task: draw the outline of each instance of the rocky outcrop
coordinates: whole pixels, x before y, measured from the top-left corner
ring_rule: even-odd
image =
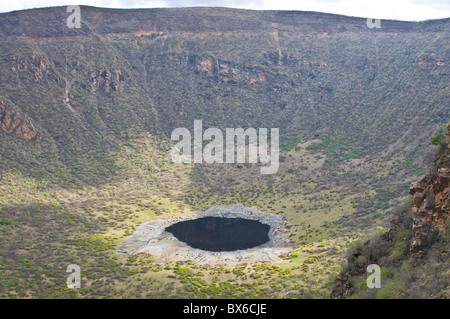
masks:
[[[335,279],[330,297],[337,299],[345,298],[357,292],[354,278],[366,274],[366,265],[373,264],[384,265],[393,248],[400,240],[409,243],[404,252],[405,259],[411,257],[420,264],[423,260],[421,257],[425,256],[430,243],[431,236],[434,231],[444,232],[448,226],[448,218],[450,211],[450,122],[447,126],[447,136],[441,145],[433,170],[428,173],[420,180],[411,184],[409,193],[413,196],[411,207],[391,221],[391,226],[388,232],[382,234],[378,241],[374,242],[374,238],[366,242],[360,247],[355,248],[347,257],[348,265]],[[400,230],[407,230],[407,235]]]
[[[198,72],[203,75],[209,77],[213,75],[213,59],[209,57],[207,58],[198,59],[197,62],[196,67]]]
[[[336,276],[334,283],[333,288],[331,292],[330,297],[334,299],[342,299],[354,293],[356,289],[351,280],[352,277],[361,275],[364,271],[362,266],[355,269],[350,267],[346,269]],[[354,249],[349,258],[351,263],[355,264],[361,254],[360,249]]]
[[[237,67],[228,62],[219,61],[211,57],[206,57],[202,58],[197,58],[195,62],[195,67],[197,72],[202,75],[208,77],[218,76],[220,80],[226,83],[245,83],[249,85],[255,83],[262,82],[266,82],[266,78],[264,72],[261,70],[256,70],[249,68]],[[178,64],[182,64],[181,62]]]
[[[446,227],[450,210],[450,152],[449,145],[447,142],[447,149],[442,149],[435,164],[435,170],[427,174],[420,180],[411,184],[410,189],[410,194],[413,195],[411,211],[411,215],[413,220],[412,239],[410,246],[410,252],[415,256],[420,256],[430,234],[434,231],[443,231]],[[447,127],[447,140],[450,140],[450,124]]]
[[[116,92],[120,92],[120,81],[123,81],[122,71],[116,69],[116,70],[101,69],[95,72],[91,73],[89,80],[90,84],[90,88],[91,92],[102,91],[108,93],[112,92],[112,91]]]
[[[251,71],[241,70],[237,68],[228,65],[224,63],[219,65],[219,75],[222,80],[226,83],[231,82],[239,83],[240,82],[244,82],[247,84],[252,84],[256,82],[265,82],[266,80],[264,72],[260,71]]]
[[[345,268],[336,276],[330,298],[337,299],[343,299],[353,294],[358,290],[357,283],[354,279],[360,276],[367,274],[367,266],[371,264],[381,265],[385,263],[388,253],[393,245],[392,238],[392,231],[382,234],[380,237],[369,240],[362,245],[355,248],[348,254],[348,266]],[[391,231],[398,227],[399,220],[393,220],[391,223]]]
[[[38,141],[42,140],[43,136],[41,132],[35,128],[33,124],[22,115],[14,111],[10,108],[4,105],[3,101],[0,99],[0,132],[4,132],[8,134],[12,135],[17,138],[28,140]]]
[[[22,57],[16,56],[12,58],[11,66],[11,70],[15,72],[24,72],[27,74],[26,77],[29,81],[40,82],[44,78],[47,73],[47,64],[45,58],[37,53],[34,53],[30,56],[26,57]]]
[[[418,72],[422,70],[437,70],[442,67],[446,66],[446,62],[443,57],[435,56],[437,55],[433,53],[428,57],[424,58],[420,57],[417,63],[417,67],[415,68],[415,72]]]

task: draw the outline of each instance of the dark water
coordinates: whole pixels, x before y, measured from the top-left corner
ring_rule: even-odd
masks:
[[[170,232],[179,240],[184,242],[194,248],[210,251],[230,251],[246,249],[261,245],[269,241],[268,233],[270,226],[254,220],[238,218],[205,217],[201,218],[179,222],[166,228],[166,231]]]

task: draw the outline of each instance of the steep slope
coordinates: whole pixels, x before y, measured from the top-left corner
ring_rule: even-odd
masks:
[[[116,295],[134,297],[162,296],[329,297],[330,279],[337,271],[343,247],[356,238],[388,223],[394,207],[407,193],[410,183],[423,175],[432,136],[449,119],[450,19],[420,22],[382,21],[381,28],[368,29],[366,19],[310,12],[252,11],[214,8],[117,10],[81,6],[81,28],[68,28],[66,6],[0,14],[0,207],[1,241],[6,243],[0,250],[0,296],[88,297]],[[203,272],[218,274],[202,277],[193,265],[171,264],[167,270],[141,256],[125,260],[114,255],[114,247],[144,221],[182,215],[212,206],[242,204],[282,215],[288,220],[286,235],[298,246],[286,259],[286,268],[257,265],[232,269],[208,269]],[[262,177],[257,164],[174,164],[170,158],[172,130],[183,126],[192,132],[194,120],[203,120],[203,128],[279,128],[281,148],[279,172]],[[74,292],[65,288],[65,267],[76,260],[83,264],[85,290]],[[137,277],[147,286],[135,289]],[[265,285],[259,284],[263,272]]]
[[[449,284],[449,247],[450,181],[448,174],[450,167],[450,123],[446,128],[446,135],[439,143],[439,149],[432,167],[426,175],[420,180],[411,184],[410,193],[412,197],[410,204],[398,209],[397,216],[392,222],[389,231],[373,236],[366,242],[353,245],[348,254],[348,264],[336,278],[331,297],[336,298],[446,298],[450,298]],[[381,288],[368,289],[365,284],[366,278],[366,269],[369,264],[378,264],[381,268]]]
[[[2,100],[0,100],[0,131],[4,132],[13,136],[21,139],[38,141],[42,140],[42,133],[37,130],[29,120],[27,120],[21,115],[13,111],[5,106]]]
[[[448,218],[450,211],[450,125],[447,125],[446,140],[441,142],[440,151],[435,162],[435,169],[420,180],[412,184],[410,188],[410,194],[413,195],[412,201],[411,214],[413,220],[411,250],[414,254],[419,255],[423,253],[421,250],[431,235],[436,232],[444,232],[448,226]]]
[[[55,173],[65,184],[104,183],[116,173],[115,155],[123,142],[147,132],[167,140],[177,126],[192,129],[194,120],[203,119],[203,127],[255,127],[280,128],[283,160],[280,171],[286,178],[282,192],[295,191],[303,181],[312,181],[324,185],[362,189],[371,186],[378,193],[368,201],[361,196],[353,202],[360,219],[386,206],[386,202],[402,195],[412,174],[421,175],[430,132],[437,130],[449,117],[449,54],[447,49],[449,20],[421,22],[384,21],[381,29],[368,29],[365,19],[306,12],[247,11],[205,8],[189,9],[113,10],[81,6],[81,29],[67,27],[66,20],[69,15],[63,7],[22,11],[0,15],[1,47],[0,97],[21,111],[43,135],[45,141],[29,149],[25,143],[13,147],[14,140],[2,135],[1,141],[2,171],[20,173],[55,181]],[[277,185],[275,176],[262,180],[247,167],[225,171],[219,166],[197,167],[193,179],[193,193],[187,197],[195,199],[199,182],[213,193],[222,194],[228,190],[230,178],[251,184],[262,192],[271,192],[272,185]]]
[[[252,12],[225,9],[115,10],[81,7],[83,24],[80,29],[67,28],[65,6],[4,14],[0,15],[2,38],[1,96],[7,98],[25,113],[44,133],[50,142],[64,144],[64,149],[81,149],[81,153],[90,153],[100,143],[108,145],[107,139],[144,131],[168,137],[175,127],[192,127],[194,119],[203,119],[205,127],[279,127],[285,138],[285,146],[296,142],[291,138],[298,136],[303,140],[324,139],[315,147],[328,153],[329,169],[340,159],[383,157],[393,158],[402,150],[407,160],[416,152],[424,148],[429,137],[426,133],[437,129],[448,117],[448,96],[449,56],[445,45],[448,41],[448,20],[415,23],[384,21],[381,29],[368,29],[364,19],[304,12]],[[418,169],[422,156],[412,164]],[[411,126],[417,128],[414,134],[409,130]],[[65,128],[73,129],[69,135]]]

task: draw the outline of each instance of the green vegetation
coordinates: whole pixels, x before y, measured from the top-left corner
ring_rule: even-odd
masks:
[[[445,298],[446,294],[445,290],[449,283],[448,273],[450,266],[445,260],[445,252],[448,251],[449,241],[442,236],[441,232],[435,230],[430,237],[428,245],[425,249],[426,254],[420,258],[413,258],[409,252],[409,245],[411,233],[411,218],[409,214],[409,202],[398,208],[394,214],[394,225],[389,232],[389,237],[395,240],[394,243],[387,241],[387,234],[382,231],[369,237],[367,241],[361,240],[354,243],[348,250],[348,265],[344,268],[344,272],[352,274],[350,280],[355,288],[347,298],[367,298],[388,299],[411,298]],[[366,270],[367,264],[378,263],[381,269],[381,288],[367,288],[366,281],[367,275]],[[448,228],[444,233],[448,233]]]
[[[440,133],[432,137],[431,142],[432,145],[439,145],[441,140],[444,136],[442,133]]]
[[[445,21],[413,23],[395,22],[372,33],[365,26],[365,19],[342,18],[338,29],[332,18],[308,13],[271,13],[263,17],[257,12],[217,9],[133,11],[133,19],[96,10],[84,16],[89,24],[88,36],[72,36],[81,30],[60,30],[60,21],[53,23],[51,9],[26,12],[12,31],[10,14],[0,15],[2,42],[0,49],[0,97],[9,112],[27,118],[44,137],[41,141],[28,140],[0,131],[0,298],[279,298],[324,298],[330,295],[334,278],[343,267],[344,247],[381,227],[386,227],[395,214],[393,207],[407,195],[409,184],[423,174],[430,143],[437,145],[443,138],[431,134],[449,119],[447,67],[438,61],[450,61],[448,28]],[[140,224],[149,220],[177,217],[212,206],[242,204],[287,217],[286,235],[296,247],[279,265],[257,263],[228,267],[197,265],[191,262],[161,264],[151,256],[139,255],[128,257],[116,254],[115,247]],[[203,119],[204,128],[280,128],[280,167],[277,174],[261,176],[259,164],[174,164],[171,160],[171,133],[175,127],[192,128],[194,120]],[[400,237],[395,247],[387,249],[380,238],[370,247],[393,264],[384,270],[384,280],[391,282],[377,297],[400,297],[411,282],[396,270],[411,265],[404,259],[407,242]],[[82,268],[82,289],[72,290],[65,287],[67,265],[76,263]],[[416,272],[424,271],[431,290],[441,288],[427,272],[443,273],[447,266],[437,257],[430,257],[430,263]],[[153,24],[162,30],[140,34],[138,21]],[[429,247],[441,245],[446,234],[432,234]],[[361,277],[354,284],[363,289]],[[366,261],[360,258],[355,267],[359,267]],[[279,34],[274,38],[274,20]],[[67,88],[70,105],[64,101]]]
[[[313,142],[306,148],[311,151],[313,154],[320,150],[324,153],[329,157],[338,160],[342,160],[359,157],[363,155],[363,150],[356,150],[354,147],[353,149],[351,140],[347,138],[343,138],[332,141],[328,138],[323,138],[323,142]]]

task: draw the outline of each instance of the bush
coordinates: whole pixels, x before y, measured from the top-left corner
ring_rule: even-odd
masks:
[[[398,299],[400,298],[400,294],[403,288],[401,283],[400,283],[396,281],[389,281],[378,290],[376,294],[376,299]]]
[[[444,135],[441,133],[438,134],[433,137],[432,136],[431,143],[432,145],[436,145],[436,146],[440,144],[440,142]]]
[[[0,224],[4,225],[8,225],[12,223],[12,219],[8,218],[4,217],[6,218],[4,218],[0,220]]]
[[[438,229],[437,229],[432,232],[431,233],[428,238],[428,246],[430,247],[435,243],[440,241],[442,237]]]

